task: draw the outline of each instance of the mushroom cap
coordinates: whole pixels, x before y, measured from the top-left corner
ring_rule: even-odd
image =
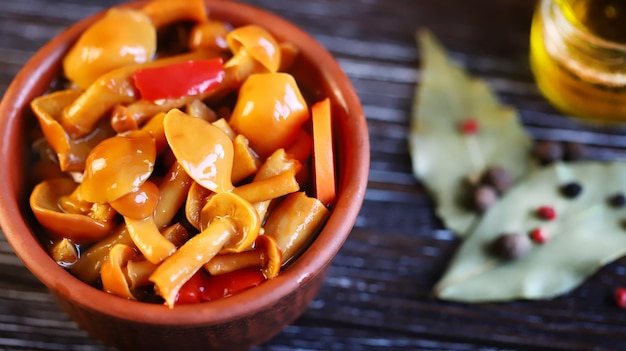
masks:
[[[261,225],[259,216],[254,208],[250,203],[239,196],[229,192],[214,194],[201,211],[201,229],[204,230],[210,226],[213,221],[221,221],[230,225],[232,231],[232,235],[228,243],[227,242],[219,253],[240,252],[250,248],[257,238],[259,234]]]
[[[73,242],[81,244],[94,242],[106,236],[113,229],[115,212],[113,210],[101,219],[96,219],[86,215],[78,214],[73,214],[62,212],[59,206],[59,199],[63,196],[70,195],[78,185],[71,178],[57,178],[44,181],[35,186],[29,199],[31,208],[37,220],[51,235],[60,239],[65,238],[71,239]]]
[[[260,73],[251,75],[241,86],[237,100],[230,117],[229,123],[234,131],[247,137],[252,148],[256,152],[263,158],[267,157],[277,149],[290,147],[298,137],[302,125],[309,119],[310,113],[307,103],[294,77],[288,73],[279,72],[277,73]]]
[[[135,250],[130,246],[122,244],[115,244],[111,249],[107,258],[102,265],[101,270],[101,277],[104,290],[115,295],[133,300],[136,300],[130,289],[124,270],[128,262],[134,258],[135,254]]]
[[[63,60],[63,66],[66,77],[84,90],[100,76],[114,69],[131,64],[140,64],[152,60],[156,50],[156,29],[147,15],[141,11],[129,9],[113,8],[106,12],[105,16],[87,29],[68,53]]]
[[[258,249],[262,251],[263,269],[262,268],[263,273],[267,279],[271,279],[275,277],[279,274],[282,262],[282,252],[275,239],[269,236],[265,235],[261,235],[257,237],[255,244],[255,249]]]
[[[98,125],[91,133],[84,137],[76,139],[71,138],[66,132],[60,122],[64,109],[72,104],[83,92],[79,90],[63,90],[35,98],[31,103],[31,108],[37,117],[41,128],[46,140],[52,149],[56,153],[59,163],[59,168],[65,172],[71,171],[82,172],[84,168],[85,161],[91,149],[101,141],[114,135],[113,131],[106,121]]]
[[[169,145],[179,164],[183,167],[190,177],[203,187],[218,193],[232,190],[233,186],[231,180],[233,164],[233,144],[231,140],[223,131],[204,120],[192,117],[177,109],[171,109],[164,118],[164,130]]]
[[[155,141],[149,132],[141,131],[134,131],[127,134],[114,136],[103,141],[93,148],[86,160],[85,171],[80,189],[80,196],[85,200],[96,203],[106,203],[111,202],[129,193],[146,181],[152,173],[156,157]]]
[[[160,192],[158,187],[153,182],[148,180],[127,194],[115,200],[110,202],[110,205],[119,213],[123,216],[135,219],[142,219],[153,215],[160,198]]]
[[[236,56],[242,49],[255,60],[262,64],[269,72],[275,72],[279,69],[281,62],[281,48],[273,36],[263,28],[256,25],[249,25],[236,28],[227,35],[226,39],[230,49]]]

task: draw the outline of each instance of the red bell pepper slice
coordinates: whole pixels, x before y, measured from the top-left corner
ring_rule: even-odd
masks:
[[[223,81],[225,74],[222,58],[215,58],[204,60],[194,60],[172,64],[164,66],[143,68],[135,71],[132,78],[135,85],[139,91],[142,99],[152,101],[171,98],[177,98],[201,94],[206,92],[216,87]]]
[[[178,293],[175,304],[190,304],[214,300],[233,295],[263,283],[266,279],[260,269],[256,268],[251,268],[247,269],[243,269],[220,275],[212,276],[202,269],[195,274],[182,286]]]

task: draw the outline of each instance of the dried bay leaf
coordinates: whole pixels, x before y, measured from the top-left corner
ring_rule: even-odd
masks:
[[[463,238],[478,214],[464,205],[461,197],[464,193],[464,182],[468,177],[480,175],[487,167],[496,165],[504,167],[515,180],[528,172],[532,162],[529,155],[532,142],[519,122],[517,113],[514,109],[500,105],[496,96],[484,81],[471,77],[461,68],[455,65],[447,56],[445,51],[429,31],[422,30],[417,33],[417,41],[421,48],[422,61],[421,82],[416,91],[408,139],[412,161],[414,176],[426,186],[435,202],[437,214],[447,227]],[[474,135],[464,135],[459,132],[459,125],[468,118],[473,118],[478,122],[480,130]]]
[[[518,299],[541,299],[554,297],[566,293],[579,286],[588,277],[604,265],[626,254],[626,229],[622,226],[626,215],[626,207],[614,208],[608,205],[607,198],[618,193],[626,193],[626,162],[585,161],[573,164],[560,163],[534,171],[523,181],[507,192],[501,200],[487,212],[461,246],[442,277],[435,287],[435,293],[440,299],[468,302],[485,302],[508,301]],[[526,233],[539,226],[546,228],[551,238],[545,244],[534,244],[527,255],[515,261],[501,261],[488,251],[489,244],[501,233],[514,231]],[[583,191],[578,197],[571,199],[564,197],[559,190],[560,185],[575,181],[582,185]],[[534,213],[537,208],[545,205],[552,206],[558,214],[555,220],[547,221],[537,218]]]

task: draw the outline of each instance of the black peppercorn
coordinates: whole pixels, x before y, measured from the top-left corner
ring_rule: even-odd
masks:
[[[621,193],[617,193],[609,197],[608,201],[609,205],[616,208],[620,208],[626,205],[626,196]]]
[[[496,165],[488,168],[484,173],[482,179],[482,183],[493,186],[497,192],[501,195],[509,189],[513,183],[513,179],[508,171],[504,168]]]
[[[562,159],[564,153],[562,144],[558,142],[545,140],[547,141],[540,141],[536,142],[533,152],[535,156],[542,164],[546,165],[551,163]]]
[[[504,233],[497,237],[492,243],[491,249],[493,254],[504,260],[513,260],[521,258],[528,253],[531,248],[532,243],[528,235],[521,233]]]
[[[566,197],[571,199],[575,198],[579,196],[583,189],[581,185],[576,182],[572,182],[561,186],[560,190],[562,195]]]

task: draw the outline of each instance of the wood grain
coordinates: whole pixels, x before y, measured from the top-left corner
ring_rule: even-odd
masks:
[[[591,157],[601,159],[622,159],[626,157],[626,128],[593,128],[563,117],[546,103],[535,88],[528,64],[528,35],[534,2],[519,0],[448,0],[426,1],[404,0],[295,0],[285,1],[250,0],[244,1],[282,15],[307,30],[335,55],[355,86],[363,104],[370,128],[371,146],[370,180],[363,207],[351,236],[332,265],[326,284],[305,315],[272,340],[254,350],[338,350],[365,351],[385,349],[400,350],[625,350],[626,312],[614,306],[610,296],[615,286],[626,285],[626,260],[622,259],[605,267],[580,288],[562,297],[546,301],[467,305],[434,300],[429,292],[459,243],[434,216],[431,201],[425,189],[412,177],[406,137],[414,89],[419,82],[419,53],[413,35],[418,28],[429,28],[450,51],[451,55],[472,73],[486,79],[496,90],[502,101],[517,108],[529,132],[537,139],[584,141],[590,147]],[[14,255],[2,236],[0,242],[0,350],[107,350],[79,329],[61,313],[45,290]],[[72,23],[120,0],[0,0],[0,94],[4,92],[19,69],[41,45]]]

